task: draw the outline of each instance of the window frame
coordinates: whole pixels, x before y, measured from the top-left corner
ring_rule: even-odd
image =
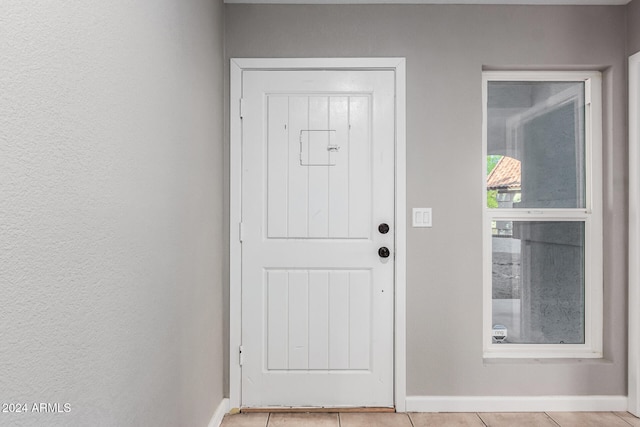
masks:
[[[483,71],[482,76],[482,136],[483,184],[482,197],[483,209],[483,358],[603,358],[603,288],[602,159],[602,78],[600,72],[588,71]],[[585,82],[584,99],[585,103],[584,120],[584,150],[585,208],[559,208],[521,209],[487,208],[487,180],[486,161],[488,150],[488,83],[493,81],[570,82]],[[585,342],[581,344],[516,344],[492,342],[492,240],[491,223],[496,220],[507,221],[584,221],[585,233],[585,307],[584,332]],[[535,105],[530,111],[522,114],[541,114],[534,110],[540,107]],[[511,125],[510,135],[518,133]],[[566,102],[574,102],[569,97]]]

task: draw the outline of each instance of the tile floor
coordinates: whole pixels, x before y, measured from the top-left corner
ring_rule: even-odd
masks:
[[[624,427],[635,426],[640,427],[640,420],[627,412],[550,412],[546,413],[410,413],[406,414],[386,413],[292,413],[288,414],[276,413],[260,413],[228,415],[223,419],[222,427],[425,427],[440,426],[463,427],[600,427]]]

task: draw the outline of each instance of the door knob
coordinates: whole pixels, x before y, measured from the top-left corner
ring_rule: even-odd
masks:
[[[386,234],[388,233],[390,229],[389,225],[385,223],[381,223],[378,228],[378,231],[382,234]]]
[[[380,257],[385,258],[389,257],[390,253],[389,249],[386,247],[381,247],[380,249],[379,247],[378,253]]]

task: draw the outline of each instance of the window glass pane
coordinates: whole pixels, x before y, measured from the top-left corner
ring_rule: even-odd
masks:
[[[583,82],[507,82],[493,81],[488,83],[487,118],[487,204],[489,208],[585,208],[585,90]]]
[[[584,222],[496,221],[491,225],[498,230],[492,234],[492,310],[493,342],[540,344],[575,344],[584,343],[585,289],[584,271],[585,249],[585,229]]]

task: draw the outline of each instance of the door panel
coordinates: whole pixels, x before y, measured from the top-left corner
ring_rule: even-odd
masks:
[[[242,368],[242,405],[246,407],[283,406],[393,406],[393,257],[380,258],[378,247],[387,246],[393,254],[394,234],[394,75],[392,71],[244,71],[243,76],[243,96],[246,107],[243,117],[242,258],[242,341],[244,362]],[[383,235],[376,230],[381,222],[391,224],[391,232]]]
[[[267,331],[264,351],[268,355],[267,370],[366,370],[370,368],[371,330],[371,301],[372,283],[370,270],[289,270],[269,270],[266,276],[267,295],[265,308]]]
[[[371,219],[369,209],[371,201],[370,153],[369,138],[370,116],[368,96],[307,96],[267,95],[268,122],[267,149],[268,162],[267,169],[268,238],[369,238],[371,229]]]

